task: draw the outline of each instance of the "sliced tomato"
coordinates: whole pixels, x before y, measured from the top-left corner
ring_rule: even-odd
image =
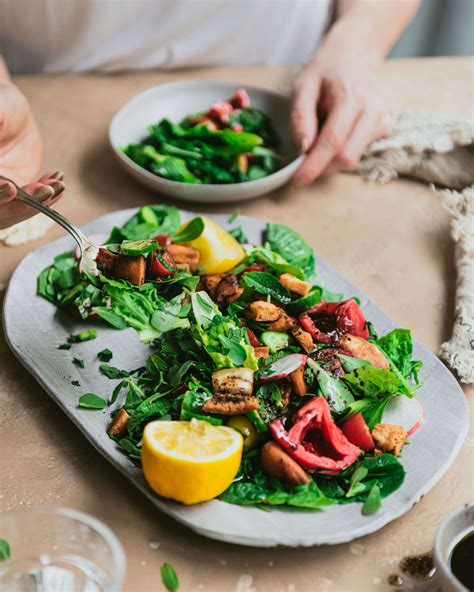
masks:
[[[163,245],[167,245],[171,243],[171,236],[166,234],[161,234],[154,237],[155,242],[156,240],[159,244]]]
[[[245,273],[253,271],[264,271],[266,268],[266,264],[262,263],[254,263],[249,265],[243,269],[242,274]]]
[[[361,413],[357,413],[348,419],[347,419],[341,428],[343,433],[350,442],[365,451],[373,450],[375,446],[369,429]]]
[[[367,324],[364,316],[357,302],[352,298],[341,303],[336,312],[338,329],[344,334],[349,334],[367,339],[370,336]]]
[[[167,252],[161,253],[158,251],[156,251],[151,254],[151,263],[149,271],[149,275],[152,277],[162,277],[171,275],[176,272],[176,264],[172,256]]]
[[[260,347],[263,345],[262,344],[255,334],[251,329],[247,327],[246,329],[250,344],[253,347]]]
[[[250,99],[248,94],[246,90],[240,87],[236,92],[232,98],[229,101],[233,108],[236,109],[248,108],[250,105]]]

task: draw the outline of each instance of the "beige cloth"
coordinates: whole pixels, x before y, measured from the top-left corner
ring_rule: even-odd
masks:
[[[474,383],[474,127],[473,121],[453,118],[440,113],[411,109],[393,109],[392,114],[392,124],[390,133],[387,137],[372,144],[358,167],[357,172],[372,180],[386,182],[398,176],[408,176],[432,184],[434,190],[438,186],[448,188],[439,192],[443,199],[443,204],[453,215],[451,233],[456,245],[457,288],[456,293],[455,322],[451,340],[441,346],[440,355],[457,374],[461,381],[470,384]]]

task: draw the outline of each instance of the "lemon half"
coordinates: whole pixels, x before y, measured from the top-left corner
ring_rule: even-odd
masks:
[[[242,435],[232,428],[213,425],[205,421],[193,419],[189,422],[183,421],[152,421],[144,429],[141,457],[144,474],[149,486],[159,495],[179,501],[185,504],[192,504],[213,499],[227,489],[236,475],[241,462],[243,443]]]
[[[200,254],[200,266],[202,266],[202,273],[205,275],[225,273],[229,271],[244,259],[245,253],[242,247],[233,237],[214,221],[206,217],[202,217],[204,224],[204,229],[201,235],[197,238],[184,244],[198,250]],[[186,223],[181,226],[180,231],[189,223]]]

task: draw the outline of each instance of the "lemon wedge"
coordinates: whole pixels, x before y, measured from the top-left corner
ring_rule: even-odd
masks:
[[[149,486],[159,495],[179,501],[185,504],[192,504],[209,500],[221,494],[230,484],[236,475],[241,461],[243,445],[243,439],[240,433],[230,427],[216,426],[204,421],[193,419],[189,421],[152,421],[144,429],[141,457],[144,474]]]
[[[202,217],[204,224],[204,228],[202,234],[197,238],[184,244],[198,250],[200,254],[200,265],[203,269],[202,273],[205,275],[224,273],[229,271],[244,259],[245,253],[240,244],[227,232],[220,226],[212,220],[206,217]],[[187,226],[187,222],[181,226],[180,231]]]

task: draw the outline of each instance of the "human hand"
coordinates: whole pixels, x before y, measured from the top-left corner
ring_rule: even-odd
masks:
[[[388,133],[389,119],[387,111],[382,101],[373,90],[372,79],[376,65],[344,47],[330,43],[319,51],[294,82],[291,121],[292,132],[295,143],[307,156],[301,167],[294,176],[293,183],[297,186],[307,186],[322,174],[342,170],[350,170],[356,166],[368,145]]]
[[[57,200],[64,189],[62,181],[63,176],[60,172],[44,174],[37,182],[29,183],[37,174],[41,162],[42,150],[41,138],[26,98],[9,79],[0,77],[0,175],[11,179],[20,185],[35,198],[49,206]],[[16,199],[16,190],[14,186],[0,178],[0,228],[6,228],[34,215],[38,212]]]

